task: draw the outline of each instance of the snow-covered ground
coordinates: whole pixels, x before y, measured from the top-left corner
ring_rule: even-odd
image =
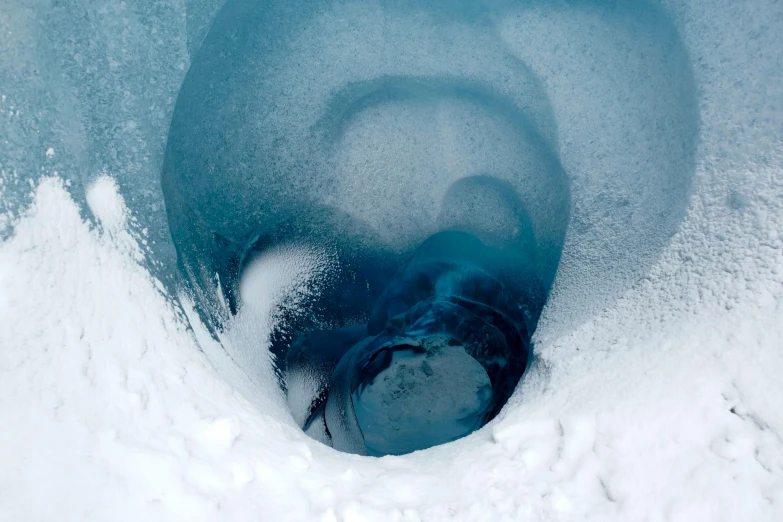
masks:
[[[166,232],[156,189],[165,131],[178,84],[220,1],[173,2],[144,18],[135,3],[108,0],[102,9],[81,11],[43,2],[11,2],[0,18],[0,118],[0,404],[0,521],[120,520],[423,521],[456,520],[783,521],[783,203],[783,10],[777,1],[664,1],[690,54],[699,96],[699,142],[693,191],[682,227],[646,276],[607,309],[569,331],[558,328],[558,314],[545,311],[536,338],[537,365],[499,418],[461,441],[400,457],[368,458],[338,453],[306,437],[295,425],[270,374],[248,376],[231,356],[231,345],[263,332],[268,325],[240,325],[218,345],[156,277]],[[250,367],[271,371],[263,356]]]
[[[58,178],[45,179],[35,189],[32,207],[17,221],[13,237],[0,246],[0,376],[0,516],[10,520],[658,520],[781,520],[783,516],[783,297],[783,206],[780,170],[758,170],[767,189],[753,208],[724,217],[720,247],[707,240],[706,224],[692,214],[654,271],[611,309],[564,338],[538,342],[539,368],[496,421],[464,440],[405,456],[376,459],[338,453],[313,441],[298,430],[272,389],[259,410],[218,376],[162,288],[139,264],[142,253],[137,232],[113,181],[103,176],[87,190],[87,202],[102,225],[90,228]]]

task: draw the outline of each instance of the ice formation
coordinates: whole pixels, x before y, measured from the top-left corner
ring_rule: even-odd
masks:
[[[526,250],[505,250],[488,247],[470,233],[452,230],[440,232],[425,241],[386,286],[370,314],[366,325],[349,326],[338,330],[301,333],[287,353],[286,374],[299,385],[288,392],[289,403],[306,432],[342,451],[371,455],[402,454],[451,441],[475,431],[498,414],[522,376],[530,359],[529,340],[544,301],[543,289]],[[302,401],[301,383],[310,379],[310,400]],[[307,406],[303,412],[296,411],[297,407]]]
[[[0,518],[134,520],[780,520],[783,516],[783,406],[781,388],[783,329],[783,11],[779,2],[712,0],[530,2],[277,2],[221,0],[58,2],[10,0],[0,11],[0,422]],[[355,331],[405,262],[432,234],[457,227],[491,247],[512,242],[516,209],[523,207],[536,253],[535,272],[548,296],[531,342],[533,357],[528,372],[494,421],[459,440],[401,456],[353,456],[314,441],[301,430],[318,379],[288,380],[287,396],[278,385],[270,349],[281,355],[301,330],[316,344],[320,332],[337,332],[351,348],[363,337]],[[438,364],[478,390],[490,380],[456,350],[441,359],[403,351],[390,368],[435,371]],[[388,388],[365,386],[357,421],[371,417]],[[477,393],[467,410],[485,411],[487,396]],[[326,307],[333,298],[356,306]],[[291,406],[296,386],[303,400]]]
[[[246,251],[288,241],[328,244],[343,263],[337,288],[365,293],[370,302],[378,284],[357,261],[376,251],[383,259],[404,258],[440,227],[439,210],[459,202],[475,205],[476,219],[504,219],[491,211],[495,202],[465,178],[482,175],[509,185],[527,208],[538,249],[539,271],[547,287],[553,283],[570,219],[564,270],[557,285],[570,297],[554,304],[563,325],[602,308],[647,270],[677,228],[686,204],[693,173],[698,114],[690,60],[672,23],[660,9],[641,2],[618,6],[589,2],[573,5],[461,2],[333,2],[326,4],[234,0],[221,10],[195,57],[179,93],[168,142],[163,181],[173,239],[192,284],[210,293],[217,272],[230,307],[235,308],[235,287]],[[546,59],[543,39],[557,52],[568,44],[581,48]],[[561,19],[562,44],[546,24]],[[328,319],[341,323],[355,309]],[[508,231],[502,222],[489,229]],[[590,299],[575,298],[590,289]],[[594,56],[586,67],[584,53]]]
[[[520,38],[507,25],[532,19],[542,10],[563,17],[565,7],[536,6],[531,14],[524,5],[465,2],[293,3],[232,0],[221,10],[193,61],[182,86],[174,112],[163,170],[163,187],[174,244],[203,320],[214,330],[222,330],[243,305],[238,290],[247,262],[280,245],[295,245],[331,253],[318,289],[296,308],[284,302],[271,347],[284,380],[289,343],[307,331],[349,328],[373,320],[369,311],[401,263],[429,237],[441,230],[462,230],[498,248],[527,252],[528,259],[515,260],[520,272],[531,272],[530,287],[513,289],[524,304],[542,283],[547,290],[555,279],[570,219],[569,254],[583,263],[560,274],[560,287],[579,284],[595,288],[588,302],[569,298],[570,307],[556,311],[563,325],[622,291],[657,254],[677,227],[689,192],[697,127],[696,102],[689,59],[671,23],[659,9],[645,4],[612,8],[589,4],[588,15],[602,17],[606,30],[634,30],[634,38],[613,37],[597,43],[601,52],[626,54],[622,75],[606,72],[596,76],[609,94],[596,107],[578,97],[558,106],[524,55],[536,39]],[[590,157],[601,157],[600,167],[585,169],[560,140],[568,139],[575,111],[591,120]],[[254,352],[265,348],[252,343],[238,349]],[[362,444],[338,444],[364,454]],[[299,383],[292,403],[303,403]],[[309,372],[318,383],[329,377]],[[416,299],[392,314],[403,313]],[[647,79],[640,86],[633,73]],[[534,305],[536,319],[542,303]],[[528,324],[525,338],[536,325]]]

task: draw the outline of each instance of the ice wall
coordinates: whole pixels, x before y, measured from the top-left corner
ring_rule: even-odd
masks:
[[[554,5],[544,3],[334,2],[326,5],[232,1],[219,13],[182,86],[170,133],[163,180],[173,237],[190,282],[207,301],[219,301],[212,293],[216,273],[233,313],[243,256],[252,248],[265,249],[279,243],[308,241],[331,249],[350,274],[334,285],[366,288],[371,302],[375,285],[357,264],[373,250],[380,259],[402,258],[441,225],[437,220],[442,208],[455,205],[447,192],[455,181],[482,174],[507,183],[530,212],[541,278],[550,286],[563,256],[551,309],[562,332],[603,307],[644,274],[678,226],[687,201],[693,170],[698,117],[690,60],[669,18],[659,9],[641,2],[620,6],[598,2]],[[495,204],[479,201],[475,215],[492,215]],[[203,311],[220,307],[201,301]]]
[[[179,263],[205,320],[214,330],[223,330],[242,304],[237,290],[244,266],[262,252],[290,243],[319,251],[327,272],[313,298],[298,302],[299,310],[285,313],[282,330],[273,334],[273,351],[280,362],[290,336],[309,329],[337,328],[363,322],[388,277],[422,240],[450,224],[453,215],[472,215],[474,230],[491,230],[501,244],[517,232],[517,242],[535,245],[537,272],[547,289],[555,283],[547,317],[552,317],[552,332],[564,333],[610,303],[648,270],[679,225],[690,192],[698,127],[696,95],[690,59],[669,17],[658,7],[642,2],[619,5],[591,1],[573,4],[461,2],[334,2],[324,4],[232,0],[221,10],[194,59],[180,91],[169,135],[162,183]],[[509,227],[496,195],[518,200],[529,223]],[[261,349],[255,341],[236,350],[256,353]]]
[[[15,213],[27,199],[29,181],[37,181],[41,176],[56,175],[68,180],[75,199],[83,202],[84,187],[105,172],[119,181],[148,249],[148,267],[168,285],[174,282],[176,261],[165,216],[159,176],[168,129],[179,86],[190,64],[189,50],[196,50],[208,27],[210,19],[223,2],[206,0],[194,2],[192,11],[186,11],[186,2],[134,2],[110,1],[95,5],[82,1],[4,2],[0,19],[0,29],[4,34],[0,48],[0,106],[4,114],[0,135],[0,159],[5,187],[0,210]]]

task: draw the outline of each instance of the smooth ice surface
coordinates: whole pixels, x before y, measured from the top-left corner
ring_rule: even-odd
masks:
[[[783,123],[783,12],[778,1],[663,0],[655,16],[635,1],[609,8],[591,2],[496,4],[503,14],[490,25],[536,76],[551,105],[561,166],[570,177],[571,220],[552,297],[537,330],[535,379],[491,425],[455,443],[401,457],[370,459],[340,454],[310,440],[294,424],[266,357],[234,348],[269,334],[276,304],[294,294],[324,253],[278,249],[265,259],[266,266],[289,278],[279,281],[263,269],[241,284],[273,285],[270,294],[254,292],[256,315],[239,313],[215,344],[184,298],[191,322],[181,317],[158,266],[175,272],[158,183],[167,130],[179,86],[219,4],[208,2],[105,1],[101,4],[10,0],[0,10],[0,168],[3,239],[0,252],[0,516],[18,520],[504,520],[780,520],[783,494],[781,359],[783,312],[783,159],[780,152]],[[357,18],[332,16],[320,26],[345,28],[340,38],[321,39],[313,51],[335,53],[367,38]],[[675,188],[668,193],[651,180],[683,159],[665,146],[679,143],[691,157],[689,176],[671,176]],[[290,73],[292,91],[314,85],[300,79],[344,72],[321,61],[301,62],[301,76]],[[692,139],[654,131],[688,113]],[[674,108],[663,101],[677,88],[693,101]],[[650,74],[648,59],[674,71],[663,78]],[[651,175],[632,178],[625,169],[645,165]],[[246,376],[251,361],[267,380]],[[678,83],[684,70],[690,70],[691,87]],[[464,36],[456,18],[451,43]],[[424,57],[437,45],[416,47]],[[668,208],[676,219],[658,221]],[[461,49],[480,49],[467,39]],[[636,205],[645,198],[659,207]],[[646,106],[647,95],[661,102]]]
[[[445,443],[466,435],[492,420],[506,403],[527,367],[531,356],[529,343],[545,300],[544,286],[536,274],[535,245],[513,242],[500,249],[486,245],[473,234],[452,229],[430,236],[390,279],[367,315],[368,323],[341,328],[298,333],[287,350],[282,380],[293,417],[307,434],[313,425],[322,426],[314,432],[316,439],[344,452],[374,455],[401,454]]]
[[[487,373],[481,365],[461,347],[446,347],[433,353],[419,354],[412,351],[398,351],[393,353],[391,364],[376,376],[372,383],[354,393],[353,402],[359,426],[369,455],[398,455],[452,441],[469,434],[479,428],[491,407],[492,387]]]

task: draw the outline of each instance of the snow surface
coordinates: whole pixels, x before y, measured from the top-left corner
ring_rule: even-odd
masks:
[[[267,360],[234,361],[231,343],[246,342],[268,326],[240,323],[220,344],[212,342],[190,312],[186,318],[165,286],[151,275],[150,264],[167,258],[157,175],[172,104],[188,60],[202,38],[220,1],[171,2],[151,14],[132,2],[107,0],[97,12],[73,7],[73,3],[11,2],[0,11],[0,118],[0,420],[0,520],[232,520],[400,520],[783,521],[783,101],[783,13],[777,0],[664,0],[690,54],[699,95],[699,146],[693,191],[682,227],[646,276],[609,307],[565,334],[556,327],[557,311],[545,311],[537,333],[534,372],[496,420],[464,440],[404,456],[377,459],[341,454],[307,438],[294,424]],[[145,228],[161,242],[153,256]]]
[[[306,437],[285,412],[282,395],[269,391],[260,411],[216,374],[171,299],[140,264],[141,255],[127,211],[111,179],[96,181],[87,197],[103,224],[91,229],[59,180],[51,177],[36,187],[31,209],[17,221],[13,237],[0,246],[0,318],[0,425],[0,516],[16,520],[658,520],[780,520],[783,515],[783,403],[780,376],[783,371],[783,257],[780,197],[725,225],[739,232],[749,227],[758,233],[725,236],[726,251],[737,255],[728,264],[689,220],[653,273],[608,311],[565,338],[539,344],[538,379],[530,379],[496,421],[461,441],[400,457],[369,458],[338,453]],[[780,191],[781,170],[759,172],[773,190]],[[547,369],[546,361],[556,351],[564,366]],[[703,254],[681,263],[684,250]],[[682,299],[671,300],[671,287],[679,286]]]

